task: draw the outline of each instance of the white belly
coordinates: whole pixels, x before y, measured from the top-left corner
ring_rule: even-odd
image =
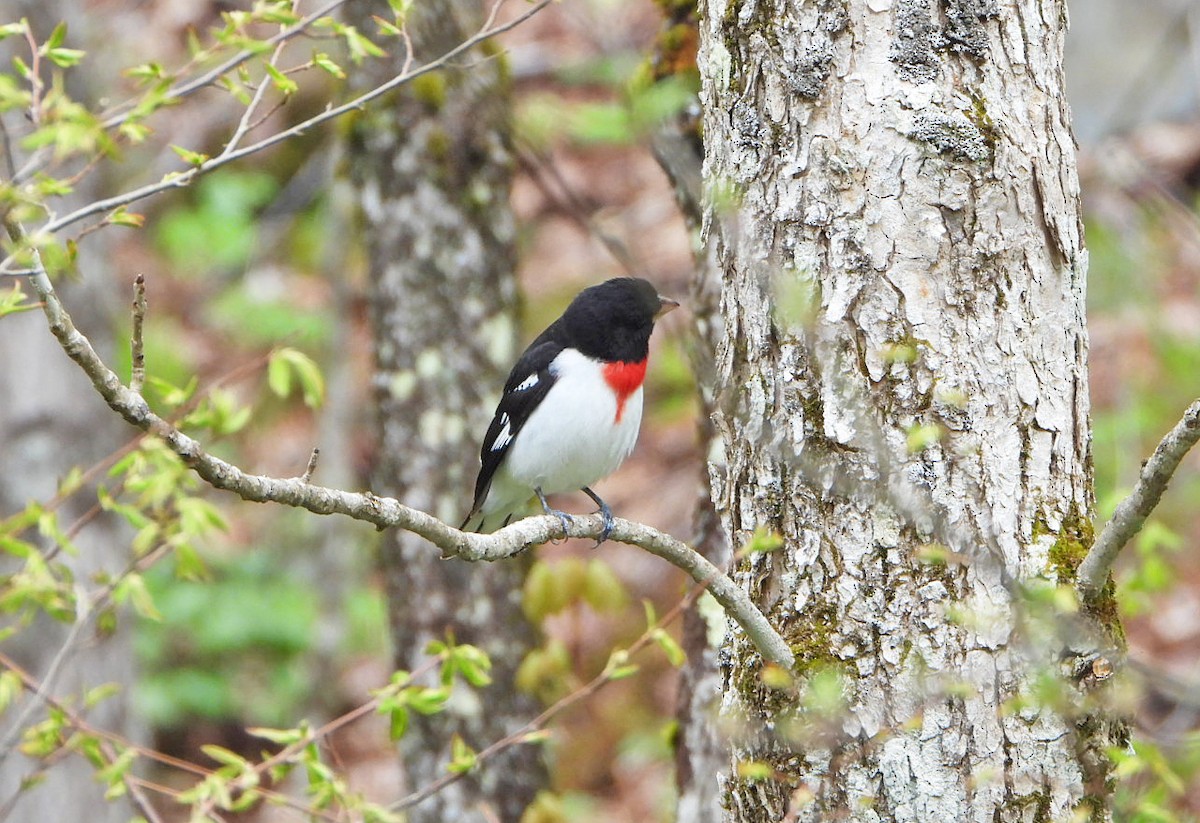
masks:
[[[619,418],[616,397],[605,381],[599,364],[575,352],[562,352],[551,367],[557,377],[556,383],[516,437],[497,474],[497,494],[489,494],[487,510],[507,496],[501,489],[517,487],[523,489],[526,498],[535,487],[547,494],[577,490],[590,485],[614,472],[628,456],[636,443],[642,414],[643,392],[640,386],[625,399]]]

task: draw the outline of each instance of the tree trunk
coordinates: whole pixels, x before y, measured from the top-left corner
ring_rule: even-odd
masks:
[[[377,371],[374,378],[380,417],[375,489],[456,524],[469,508],[480,439],[516,352],[514,226],[508,203],[511,174],[508,98],[504,61],[486,50],[457,62],[468,67],[423,75],[402,95],[366,112],[356,125],[349,156],[368,236]],[[532,698],[514,692],[514,670],[538,638],[519,609],[525,566],[518,558],[487,567],[442,560],[434,547],[410,534],[392,530],[384,536],[381,563],[387,586],[396,665],[411,670],[425,659],[425,643],[452,634],[457,641],[481,646],[492,658],[494,684],[481,692],[457,696],[445,714],[415,718],[401,745],[409,789],[418,789],[444,774],[452,734],[478,749],[504,736],[539,711]],[[460,781],[407,813],[410,823],[496,819],[515,822],[547,778],[538,748],[520,745],[487,766],[479,776]],[[476,0],[437,0],[414,6],[407,21],[418,65],[458,44],[482,25],[482,4]],[[388,15],[384,8],[355,8],[352,21],[371,28],[370,14]],[[495,817],[487,817],[479,806],[489,806]]]
[[[798,654],[794,685],[763,674],[761,659],[739,636],[727,639],[723,712],[734,728],[734,767],[722,796],[729,820],[1039,821],[1064,818],[1077,808],[1107,820],[1105,747],[1120,741],[1122,726],[1080,707],[1086,682],[1064,679],[1057,703],[1030,697],[1043,672],[1059,674],[1064,642],[1033,616],[1025,590],[1069,581],[1091,534],[1092,493],[1084,315],[1084,252],[1072,136],[1062,85],[1061,54],[1066,12],[1057,0],[828,0],[799,4],[710,0],[702,8],[701,63],[709,227],[724,274],[722,310],[725,334],[717,355],[717,418],[728,466],[714,499],[735,547],[763,528],[784,536],[783,549],[740,560],[736,576],[759,600]]]

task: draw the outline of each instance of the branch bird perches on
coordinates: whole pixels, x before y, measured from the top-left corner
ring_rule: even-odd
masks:
[[[471,561],[504,559],[560,536],[564,528],[557,518],[546,516],[529,517],[491,534],[464,533],[428,514],[388,498],[312,485],[308,477],[276,478],[251,474],[204,451],[201,444],[152,411],[143,397],[125,385],[96,352],[87,338],[76,328],[45,271],[40,266],[29,282],[41,302],[50,329],[67,355],[88,375],[93,385],[109,407],[134,426],[159,438],[208,484],[254,502],[273,502],[305,509],[318,514],[340,514],[371,523],[378,528],[402,528],[419,535],[441,549],[444,556]],[[794,662],[792,651],[745,592],[708,560],[678,539],[645,525],[617,518],[608,539],[644,548],[688,573],[698,584],[705,585],[769,663],[791,668]],[[597,539],[605,525],[599,516],[574,517],[567,530],[569,537]]]

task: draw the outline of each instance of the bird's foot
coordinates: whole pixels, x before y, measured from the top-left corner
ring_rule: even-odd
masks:
[[[599,507],[598,513],[601,514],[603,522],[603,528],[597,542],[593,548],[597,548],[605,542],[611,534],[615,526],[615,520],[611,509],[607,503],[588,487],[585,487],[581,490],[590,497]]]
[[[535,492],[546,514],[556,516],[559,520],[563,530],[563,539],[569,538],[569,528],[573,521],[571,517],[565,512],[552,508],[548,503],[545,496],[540,488],[535,488]]]

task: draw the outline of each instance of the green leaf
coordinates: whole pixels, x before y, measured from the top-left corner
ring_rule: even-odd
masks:
[[[107,220],[109,224],[136,228],[140,228],[144,225],[145,219],[144,215],[137,213],[130,212],[123,205],[108,215]]]
[[[403,20],[407,15],[413,4],[413,0],[388,0],[389,5],[393,13],[398,21]]]
[[[220,746],[213,744],[205,744],[200,747],[205,754],[215,761],[224,765],[232,766],[239,771],[244,771],[252,768],[251,764],[244,758],[234,752]]]
[[[165,77],[166,73],[162,65],[156,62],[149,62],[126,69],[123,73],[126,76],[139,81],[145,81],[158,80]]]
[[[739,553],[744,556],[749,555],[772,553],[783,548],[785,544],[784,538],[779,533],[764,527],[758,527]]]
[[[84,706],[90,709],[94,707],[103,701],[121,692],[121,686],[117,683],[106,683],[97,686],[87,691],[84,697]]]
[[[58,66],[62,68],[72,67],[78,64],[87,53],[82,50],[66,48],[54,48],[47,53],[47,57]]]
[[[267,376],[269,389],[278,397],[285,398],[291,393],[292,379],[292,368],[285,358],[272,354],[268,364],[268,371]]]
[[[408,727],[410,715],[409,711],[403,706],[397,706],[390,711],[389,715],[389,737],[393,742],[401,739],[404,735]]]
[[[408,688],[408,696],[406,702],[412,709],[424,715],[431,715],[442,711],[451,694],[451,688],[446,686],[436,688],[413,686]]]
[[[481,688],[491,684],[492,680],[489,674],[492,664],[486,653],[477,647],[470,645],[461,645],[455,648],[456,667],[459,674],[473,687]]]
[[[313,57],[313,63],[319,68],[329,74],[339,79],[345,79],[346,75],[344,70],[324,52],[314,52]]]
[[[300,741],[305,737],[307,730],[302,728],[286,729],[276,729],[264,727],[247,727],[246,732],[253,736],[268,740],[278,745],[284,746],[293,744]]]
[[[637,674],[640,670],[640,666],[636,664],[628,664],[628,665],[616,667],[608,673],[608,680],[617,680],[626,679]]]
[[[686,654],[682,648],[675,639],[668,634],[665,630],[658,628],[651,632],[651,637],[664,652],[668,661],[673,667],[678,668],[686,662]]]
[[[36,181],[33,187],[33,191],[40,197],[44,198],[60,196],[71,194],[74,190],[71,184],[67,181],[51,177],[39,172],[36,176]]]
[[[380,47],[362,34],[353,26],[343,26],[341,33],[349,49],[352,60],[355,64],[360,64],[366,57],[382,57],[387,53]]]
[[[392,37],[399,37],[403,35],[403,29],[374,14],[372,18],[377,25],[382,35]]]
[[[199,152],[195,152],[171,143],[170,147],[180,158],[190,165],[197,167],[201,165],[209,159],[208,155]]]
[[[476,752],[456,733],[451,740],[451,761],[447,766],[448,771],[455,774],[463,774],[473,769],[477,762]]]
[[[0,74],[0,113],[15,109],[27,109],[32,102],[32,93],[9,74]]]
[[[583,595],[585,600],[597,611],[620,612],[627,606],[629,599],[628,592],[609,564],[599,559],[595,558],[588,562]]]
[[[55,27],[50,35],[41,48],[43,53],[47,50],[56,48],[62,45],[65,41],[67,30],[67,25],[65,21],[60,21]]]
[[[654,626],[658,621],[656,610],[652,602],[648,599],[643,599],[643,605],[646,623],[647,627]]]
[[[23,35],[28,29],[28,21],[22,18],[21,22],[4,24],[0,25],[0,41],[11,36]]]
[[[106,799],[111,799],[123,795],[125,788],[123,781],[136,760],[137,750],[133,748],[125,748],[114,758],[110,764],[96,772],[96,778],[107,786]]]
[[[150,135],[152,131],[149,127],[139,123],[127,121],[119,126],[118,131],[123,136],[132,144],[139,145],[145,141]]]
[[[254,12],[262,21],[285,26],[295,25],[301,18],[292,11],[287,2],[277,2],[261,3],[255,5]]]
[[[175,409],[190,401],[198,386],[198,380],[194,375],[185,386],[179,387],[164,379],[149,375],[147,379],[147,385],[154,390],[164,405],[170,409]],[[114,470],[118,467],[114,466]]]
[[[267,73],[270,77],[274,86],[285,96],[289,96],[295,93],[299,90],[298,84],[269,62],[263,65]]]
[[[21,693],[22,687],[22,683],[18,675],[10,670],[0,671],[0,713],[3,713],[17,696]]]
[[[12,314],[38,309],[38,304],[25,302],[27,297],[21,288],[20,283],[14,283],[12,289],[7,292],[0,293],[0,317]]]
[[[273,352],[268,365],[268,385],[275,394],[281,397],[286,397],[290,394],[293,375],[299,385],[303,394],[305,404],[311,408],[319,407],[323,401],[324,393],[324,382],[319,368],[315,362],[305,354],[291,347],[284,347]]]
[[[908,451],[913,454],[921,452],[939,442],[944,434],[943,428],[937,424],[921,424],[910,427],[906,433]]]
[[[123,578],[113,590],[113,598],[117,603],[122,603],[128,600],[140,616],[159,622],[163,619],[161,614],[156,607],[153,599],[147,587],[143,576],[136,573],[130,573]]]

